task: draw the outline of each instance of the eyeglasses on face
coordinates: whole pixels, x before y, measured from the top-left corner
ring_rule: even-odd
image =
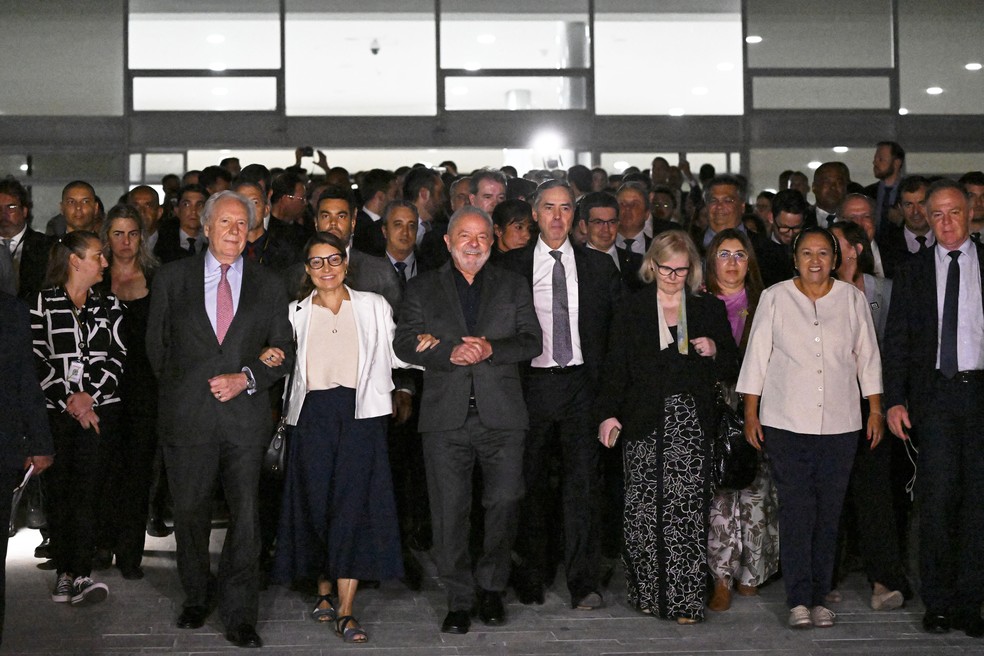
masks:
[[[780,224],[776,224],[777,231],[784,234],[789,233],[802,231],[804,226],[802,224],[795,226],[788,226]]]
[[[748,256],[747,252],[742,250],[733,252],[726,250],[719,250],[717,253],[717,258],[722,261],[733,260],[737,263],[747,262]]]
[[[616,227],[619,223],[619,219],[614,219],[609,220],[595,219],[589,219],[588,222],[591,225],[597,227]]]
[[[333,267],[339,267],[344,261],[344,256],[338,253],[335,253],[324,257],[318,256],[309,258],[305,261],[309,267],[316,270],[324,267],[326,263]]]
[[[657,271],[666,278],[675,279],[679,277],[683,277],[687,275],[690,269],[690,266],[676,268],[660,265],[656,265]]]

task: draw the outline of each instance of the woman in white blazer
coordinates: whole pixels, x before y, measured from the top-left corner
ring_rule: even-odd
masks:
[[[289,387],[287,423],[293,426],[288,444],[286,476],[273,573],[274,580],[281,583],[317,578],[319,595],[311,616],[317,621],[334,622],[336,632],[347,642],[365,642],[369,638],[353,615],[353,603],[359,580],[384,580],[403,576],[401,548],[386,442],[387,418],[392,412],[392,368],[410,366],[397,359],[391,347],[395,329],[391,307],[381,295],[356,291],[344,285],[347,264],[345,244],[331,233],[318,233],[307,243],[305,259],[306,280],[299,299],[288,308],[296,339],[297,359]],[[280,356],[272,349],[262,355],[273,365]],[[338,611],[331,581],[337,580]]]

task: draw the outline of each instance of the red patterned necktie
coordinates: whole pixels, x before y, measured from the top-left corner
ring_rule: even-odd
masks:
[[[218,343],[221,345],[232,321],[233,317],[233,304],[232,291],[227,276],[230,265],[226,264],[221,265],[221,276],[217,290],[216,334]]]

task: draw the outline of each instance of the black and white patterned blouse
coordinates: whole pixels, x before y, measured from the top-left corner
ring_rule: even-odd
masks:
[[[37,362],[40,381],[49,409],[65,409],[69,395],[83,391],[92,396],[95,406],[104,406],[120,401],[117,388],[122,372],[126,351],[120,332],[122,309],[116,296],[92,291],[83,307],[79,310],[63,288],[49,288],[37,293],[31,308],[33,347]],[[70,371],[75,362],[82,364],[82,373],[80,382],[70,382]]]

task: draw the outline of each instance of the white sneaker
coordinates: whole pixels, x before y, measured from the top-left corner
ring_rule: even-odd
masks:
[[[870,604],[872,609],[877,611],[882,610],[891,610],[899,608],[904,604],[904,596],[899,590],[885,592],[881,594],[872,594]]]
[[[809,609],[802,604],[791,609],[789,614],[788,625],[792,628],[796,628],[800,629],[805,628],[810,628],[812,625],[811,614]]]
[[[828,628],[833,626],[834,624],[835,613],[823,606],[818,605],[812,609],[811,616],[813,626],[820,628]]]
[[[76,605],[85,602],[100,602],[106,599],[108,595],[108,587],[105,583],[94,582],[90,577],[77,577],[72,585],[72,589],[71,604]]]
[[[58,576],[54,590],[52,591],[51,598],[53,602],[70,602],[73,592],[73,579],[72,574],[64,573]]]

